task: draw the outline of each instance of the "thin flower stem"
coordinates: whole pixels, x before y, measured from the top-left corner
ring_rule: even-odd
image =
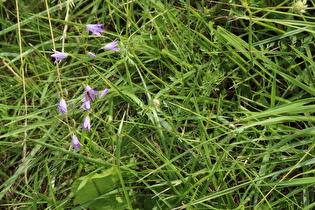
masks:
[[[49,1],[45,0],[45,4],[47,12],[48,19],[50,31],[51,36],[52,40],[53,48],[56,50],[55,40],[53,30],[50,13],[48,2]],[[64,94],[61,81],[61,75],[58,62],[57,61],[56,66],[58,81],[58,86],[60,90],[60,95],[61,93],[62,98],[64,98]],[[68,116],[66,113],[66,117],[65,121],[66,121],[68,125],[69,131],[71,131],[71,128],[69,124],[68,123],[69,121]],[[69,3],[67,1],[67,8],[66,21],[68,18],[68,8]],[[62,52],[64,51],[64,41],[65,39],[63,37]],[[65,33],[67,29],[67,24],[65,27],[64,33]]]
[[[55,41],[54,37],[53,28],[52,26],[50,12],[48,2],[49,1],[45,0],[45,4],[47,12],[48,19],[50,31],[51,36],[52,40],[53,48],[56,49]],[[62,89],[61,80],[60,72],[58,64],[56,65],[57,69],[58,83],[58,87],[60,88],[60,92],[63,98],[63,93]]]
[[[49,23],[50,31],[52,39],[53,48],[55,49],[56,48],[55,45],[53,30],[51,21],[50,12],[48,4],[48,2],[49,1],[45,0],[45,4],[47,11],[48,21]]]
[[[64,52],[65,41],[67,34],[68,24],[65,24],[64,31],[63,29],[62,42],[62,52]],[[67,1],[66,8],[65,22],[66,20],[67,22],[69,18],[70,4],[74,2],[71,1]]]

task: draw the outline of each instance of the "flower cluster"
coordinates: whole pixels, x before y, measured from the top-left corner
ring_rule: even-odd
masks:
[[[97,36],[101,36],[101,32],[104,32],[104,30],[100,27],[104,25],[105,24],[87,24],[86,27],[87,30],[93,32],[91,33]],[[54,62],[54,64],[55,64],[68,56],[68,53],[62,52],[52,49],[53,52],[55,53],[50,56],[56,59]],[[118,41],[117,43],[116,38],[114,41],[105,45],[104,44],[104,49],[107,50],[112,50],[118,52],[121,50],[119,48],[115,48],[118,46]],[[87,55],[94,58],[97,56],[93,53],[88,51]]]
[[[300,0],[296,1],[293,5],[293,11],[297,13],[301,13],[299,14],[305,13],[308,6],[307,4],[307,0]]]
[[[88,84],[85,88],[85,92],[83,93],[84,97],[82,100],[83,103],[82,104],[80,108],[81,109],[83,109],[84,108],[86,112],[90,111],[91,109],[91,101],[93,101],[95,100],[95,96],[98,95],[99,99],[106,95],[106,93],[110,90],[106,88],[106,89],[102,91],[102,92],[99,96],[98,93],[100,92],[93,90]],[[84,130],[88,129],[89,132],[91,127],[90,122],[90,117],[87,115],[84,120],[83,125],[80,127]]]
[[[85,109],[85,110],[87,113],[85,117],[82,125],[80,128],[84,129],[82,130],[88,130],[90,133],[91,127],[91,121],[89,115],[89,114],[92,109],[91,108],[91,101],[93,101],[97,98],[95,97],[101,98],[105,96],[108,93],[109,89],[104,89],[99,95],[99,91],[94,90],[88,85],[87,85],[83,94],[84,96],[82,100],[83,103],[82,104],[80,107],[80,109]],[[58,106],[57,110],[63,114],[63,115],[68,112],[67,107],[66,101],[63,99],[62,98],[58,104]],[[73,135],[72,138],[72,148],[76,150],[76,149],[80,149],[80,145],[81,147],[82,145],[78,139],[77,136]]]
[[[92,109],[91,106],[91,101],[94,101],[96,97],[101,98],[105,96],[108,93],[109,89],[104,89],[99,95],[99,91],[96,91],[92,89],[88,84],[85,88],[85,92],[83,93],[84,97],[82,100],[82,104],[79,109],[84,109],[86,112],[81,128],[85,131],[86,130],[91,131],[91,120],[89,115]],[[105,31],[101,28],[105,24],[87,24],[86,26],[86,30],[91,31],[93,35],[99,36],[103,36],[100,34]],[[51,55],[51,57],[55,58],[54,64],[58,63],[60,61],[68,56],[68,53],[64,52],[60,52],[56,50],[53,49],[54,54]],[[58,106],[57,110],[63,114],[63,115],[68,112],[66,100],[62,99],[58,102]],[[117,43],[116,38],[114,41],[105,45],[104,44],[104,49],[107,50],[112,50],[118,52],[120,51],[120,49],[115,47],[119,46],[118,45],[118,41]],[[82,145],[76,135],[72,135],[72,147],[74,150],[79,149]],[[88,51],[87,55],[94,58],[97,56],[93,53]]]

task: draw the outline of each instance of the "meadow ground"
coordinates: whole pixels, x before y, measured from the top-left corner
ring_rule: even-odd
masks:
[[[314,150],[315,122],[315,64],[314,60],[315,0],[284,1],[276,0],[232,0],[228,1],[190,0],[40,0],[9,0],[0,2],[0,176],[0,205],[2,209],[90,209],[94,210],[159,209],[315,209],[315,154]]]

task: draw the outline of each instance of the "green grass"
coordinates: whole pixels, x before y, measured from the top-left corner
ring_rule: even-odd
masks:
[[[0,147],[0,206],[6,209],[207,209],[313,209],[315,205],[314,180],[315,147],[315,103],[314,20],[315,0],[306,1],[308,6],[304,13],[296,8],[293,1],[238,1],[142,0],[48,1],[16,1],[0,2]],[[99,91],[105,88],[111,89],[106,96],[93,102],[90,116],[92,125],[91,132],[80,130],[86,112],[79,109],[86,84]],[[99,38],[86,31],[85,24],[105,23],[103,35]],[[54,66],[51,49],[68,52],[69,56]],[[102,46],[118,38],[120,52],[105,51]],[[69,113],[63,115],[57,111],[57,104],[62,97],[67,101]],[[71,149],[71,137],[74,133],[83,145],[79,151]],[[87,51],[97,54],[96,59],[86,56]]]

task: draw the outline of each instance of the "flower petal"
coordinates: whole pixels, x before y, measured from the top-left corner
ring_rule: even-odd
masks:
[[[72,137],[72,147],[74,150],[78,149],[79,150],[82,145],[78,139],[74,134]]]

